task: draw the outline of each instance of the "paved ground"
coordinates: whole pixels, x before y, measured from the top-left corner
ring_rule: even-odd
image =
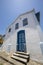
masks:
[[[32,60],[31,59],[27,65],[43,65],[42,63],[39,63]]]
[[[14,65],[25,65],[25,64],[23,64],[10,58],[10,57],[7,53],[3,52],[0,52],[0,56],[2,56],[11,61],[15,64]],[[26,64],[28,65],[43,65],[42,63],[39,63],[32,60],[31,60]],[[0,59],[0,65],[2,63],[4,65],[12,65],[14,64],[11,64],[7,62],[1,58]]]

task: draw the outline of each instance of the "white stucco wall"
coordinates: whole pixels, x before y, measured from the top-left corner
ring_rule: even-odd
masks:
[[[6,52],[13,52],[14,53],[16,51],[16,45],[17,45],[17,32],[21,30],[25,30],[25,38],[26,38],[26,48],[28,53],[30,53],[30,56],[32,59],[38,60],[38,61],[42,61],[43,62],[43,54],[42,55],[41,48],[40,48],[40,34],[39,34],[39,31],[42,31],[39,28],[41,27],[39,26],[38,22],[35,16],[35,12],[34,11],[31,11],[30,13],[23,14],[22,16],[20,16],[15,21],[13,24],[8,27],[6,31],[6,37],[5,37],[5,40],[3,44],[3,50],[5,50]],[[28,25],[25,26],[23,26],[23,19],[26,18],[28,19]],[[19,23],[19,29],[15,30],[15,25],[16,23]],[[8,32],[9,28],[11,28],[11,32],[10,33]],[[10,45],[11,47],[10,47],[10,51],[9,51],[8,46]],[[39,29],[39,30],[38,29]]]

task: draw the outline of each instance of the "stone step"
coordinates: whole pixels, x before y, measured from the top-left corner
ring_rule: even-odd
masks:
[[[29,53],[21,52],[17,52],[19,51],[15,52],[15,53],[23,55],[29,56]]]
[[[14,56],[20,57],[26,59],[30,58],[29,57],[29,56],[19,54],[13,53]]]
[[[15,56],[11,55],[13,56],[11,58],[21,62],[23,63],[27,63],[27,59],[22,58]]]

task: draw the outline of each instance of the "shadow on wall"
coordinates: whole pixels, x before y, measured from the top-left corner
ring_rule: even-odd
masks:
[[[43,42],[40,42],[40,46],[42,54],[43,56]]]

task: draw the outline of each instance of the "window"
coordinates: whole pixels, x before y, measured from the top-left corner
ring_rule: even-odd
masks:
[[[28,21],[26,17],[23,21],[23,26],[27,25],[28,23]]]
[[[16,23],[15,28],[16,29],[20,28],[19,27],[19,23]]]
[[[11,32],[11,28],[10,27],[8,32]]]

